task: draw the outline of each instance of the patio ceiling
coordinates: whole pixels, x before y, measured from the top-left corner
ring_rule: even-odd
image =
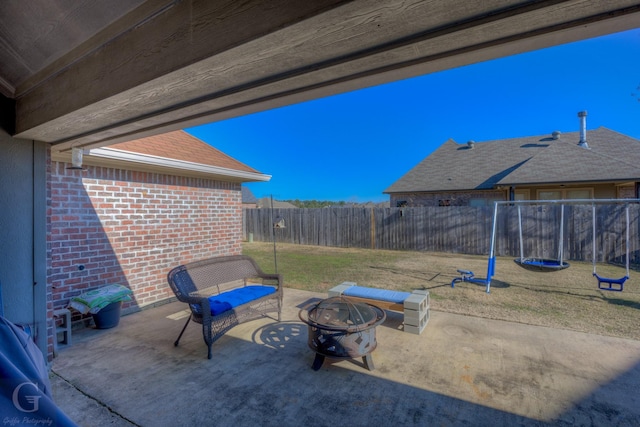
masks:
[[[55,150],[66,150],[74,146],[97,147],[192,126],[486,60],[634,28],[640,26],[640,3],[628,0],[592,1],[583,0],[543,1],[487,0],[478,3],[465,0],[385,0],[342,0],[214,1],[120,0],[79,2],[68,0],[9,0],[0,2],[0,103],[4,111],[15,111],[15,117],[1,120],[14,137],[50,142]]]

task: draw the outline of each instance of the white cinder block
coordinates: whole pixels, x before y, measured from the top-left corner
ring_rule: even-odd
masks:
[[[426,326],[429,320],[430,301],[429,292],[426,290],[415,290],[403,301],[404,311],[404,330],[409,333],[420,334]],[[352,286],[357,286],[357,282],[344,282],[328,290],[328,296],[333,297],[340,296]],[[375,297],[370,298],[375,300]]]
[[[428,290],[426,294],[414,292],[404,301],[404,308],[411,310],[424,311],[428,307],[429,297]]]
[[[347,289],[353,286],[355,286],[358,284],[355,282],[343,282],[328,291],[328,296],[331,297],[339,296],[343,294]]]
[[[415,326],[419,326],[419,323],[422,316],[420,311],[412,310],[406,310],[405,308],[404,313],[404,320],[405,324],[413,325]]]
[[[419,326],[407,324],[405,321],[404,327],[404,331],[408,333],[416,334],[420,335],[428,323],[429,319],[429,310],[427,310],[421,320]]]

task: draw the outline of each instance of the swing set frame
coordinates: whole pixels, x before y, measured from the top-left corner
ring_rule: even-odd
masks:
[[[620,278],[608,278],[598,275],[596,271],[597,258],[596,239],[596,230],[597,226],[596,221],[596,207],[594,203],[592,207],[593,240],[592,245],[592,257],[593,271],[592,275],[598,280],[598,288],[601,290],[622,292],[624,288],[624,283],[629,279],[630,271],[630,227],[629,204],[626,204],[625,208],[626,226],[626,236],[625,240],[626,248],[626,275]]]
[[[518,265],[529,270],[541,272],[558,271],[568,267],[568,263],[563,260],[563,239],[564,205],[591,205],[593,214],[593,232],[592,241],[593,275],[598,281],[598,288],[602,290],[622,291],[625,282],[629,277],[630,236],[629,204],[640,204],[640,199],[624,198],[626,199],[577,199],[498,201],[494,202],[494,207],[491,236],[486,278],[477,278],[472,271],[459,269],[456,271],[461,275],[452,280],[451,286],[455,288],[455,283],[468,282],[485,285],[487,293],[490,293],[491,281],[495,273],[495,265],[496,261],[495,250],[498,210],[501,205],[518,207],[520,243],[520,257],[514,260]],[[604,204],[626,204],[626,277],[614,279],[598,276],[596,272],[596,227],[595,206]],[[521,205],[561,205],[560,239],[558,247],[558,260],[553,260],[524,257],[521,210]]]

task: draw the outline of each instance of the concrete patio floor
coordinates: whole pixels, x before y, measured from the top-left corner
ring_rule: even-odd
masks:
[[[122,317],[117,327],[105,330],[87,329],[73,335],[73,345],[62,349],[52,364],[52,383],[55,402],[80,426],[291,426],[440,425],[507,426],[558,425],[637,426],[640,420],[640,341],[628,340],[431,311],[431,319],[421,336],[401,331],[402,315],[388,312],[387,322],[377,328],[378,347],[372,354],[376,370],[367,371],[360,360],[327,361],[318,372],[311,369],[314,354],[307,346],[307,327],[298,319],[298,309],[327,296],[286,288],[282,323],[265,318],[238,326],[213,345],[213,358],[208,360],[199,325],[190,324],[178,347],[172,346],[184,323],[184,304],[172,303]]]

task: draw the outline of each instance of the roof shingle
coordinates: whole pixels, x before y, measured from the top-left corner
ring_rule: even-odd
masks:
[[[235,170],[256,173],[260,173],[252,168],[223,153],[210,145],[182,130],[162,134],[112,145],[108,148],[152,156],[183,161]]]
[[[476,143],[472,149],[466,144],[458,144],[450,139],[384,191],[385,193],[439,191],[454,191],[492,189],[499,185],[548,184],[571,182],[590,182],[640,180],[640,141],[602,127],[587,133],[588,149],[578,146],[579,132],[564,133],[556,140],[549,136],[524,137]]]

